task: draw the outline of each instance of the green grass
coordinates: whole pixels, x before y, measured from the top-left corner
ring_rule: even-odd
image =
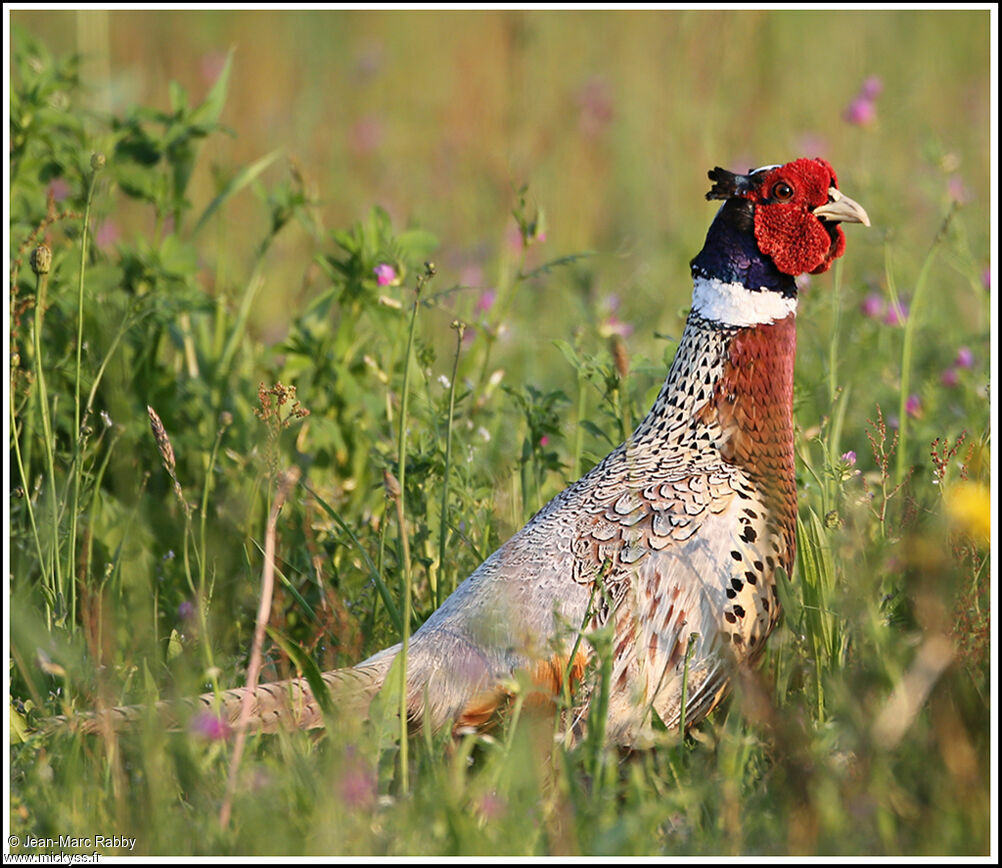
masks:
[[[231,33],[261,47],[257,63],[221,52],[210,77],[105,111],[91,86],[93,72],[20,29],[12,39],[10,237],[10,834],[40,839],[103,834],[136,838],[134,854],[954,854],[990,853],[989,414],[987,14],[967,13],[443,14],[205,15],[180,39],[184,17],[158,17],[190,62]],[[250,738],[240,764],[230,822],[221,828],[233,744],[145,725],[114,740],[38,731],[49,715],[243,684],[254,629],[269,514],[284,470],[302,472],[277,521],[275,586],[262,679],[348,665],[412,632],[464,577],[558,490],[604,455],[647,412],[671,359],[688,301],[688,267],[713,212],[702,199],[707,168],[797,157],[811,134],[839,171],[842,187],[869,210],[875,228],[849,227],[846,257],[802,290],[795,407],[800,505],[798,568],[780,587],[785,613],[760,666],[741,680],[728,702],[683,739],[671,731],[629,756],[606,750],[594,734],[573,749],[553,744],[552,726],[514,708],[509,725],[487,737],[422,733],[403,743],[392,690],[367,727],[332,711],[325,731]],[[321,127],[331,99],[351,122],[378,115],[384,137],[373,153]],[[877,125],[856,128],[839,114],[868,73],[884,78]],[[76,18],[20,13],[58,46]],[[871,295],[874,308],[904,299],[910,307],[903,327],[862,311]],[[126,15],[111,17],[141,49],[153,36]],[[295,87],[281,49],[307,62],[310,82]],[[377,265],[392,265],[398,279],[379,286]],[[267,125],[257,111],[284,99]]]

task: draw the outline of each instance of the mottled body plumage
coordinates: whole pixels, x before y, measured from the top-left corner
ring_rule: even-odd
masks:
[[[845,249],[839,221],[868,222],[862,209],[838,191],[835,175],[825,161],[799,161],[742,175],[714,169],[709,197],[725,199],[693,263],[694,303],[665,382],[652,409],[629,438],[589,472],[561,492],[463,582],[411,637],[406,668],[410,716],[434,727],[482,727],[494,721],[511,694],[515,677],[524,672],[544,701],[571,683],[581,704],[565,723],[576,731],[595,685],[588,665],[593,651],[584,634],[611,624],[613,635],[606,737],[617,744],[637,744],[655,714],[668,726],[679,724],[684,675],[687,671],[686,723],[703,718],[725,694],[733,667],[755,660],[779,617],[776,570],[793,571],[796,513],[792,413],[797,273],[822,271]],[[258,687],[253,720],[258,729],[320,725],[322,717],[307,684],[300,680]],[[363,707],[383,684],[400,648],[393,646],[350,669],[324,673],[332,692]],[[223,694],[223,716],[235,722],[242,690]],[[136,715],[132,709],[115,709],[102,719],[113,723]],[[191,705],[215,706],[209,694]]]

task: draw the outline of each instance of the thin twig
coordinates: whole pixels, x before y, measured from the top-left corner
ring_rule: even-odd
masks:
[[[220,812],[220,828],[227,828],[230,820],[238,770],[246,738],[246,730],[250,717],[262,661],[262,650],[266,626],[269,619],[274,583],[274,562],[276,529],[278,515],[288,495],[298,481],[300,474],[299,467],[292,467],[281,476],[267,524],[265,539],[265,554],[262,575],[261,598],[258,611],[248,670],[246,687],[237,724],[233,755],[231,759],[226,793]]]

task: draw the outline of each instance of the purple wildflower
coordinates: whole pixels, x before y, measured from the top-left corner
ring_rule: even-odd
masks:
[[[873,101],[862,98],[855,98],[846,109],[843,116],[848,123],[858,126],[868,126],[876,119],[876,109]]]
[[[398,280],[398,276],[396,271],[393,266],[385,263],[381,263],[372,270],[376,275],[378,286],[385,286],[395,284]]]
[[[942,385],[943,385],[949,388],[955,388],[959,383],[959,375],[956,367],[950,367],[943,371],[940,378]]]
[[[495,792],[490,792],[484,794],[479,801],[479,810],[484,819],[488,822],[494,821],[499,819],[506,813],[506,805],[504,800]]]
[[[191,619],[195,613],[195,608],[193,603],[189,600],[185,600],[179,604],[177,612],[179,620],[185,621]]]
[[[110,219],[101,223],[96,229],[94,235],[94,241],[98,248],[105,249],[109,248],[119,240],[120,236],[120,232],[116,223]]]
[[[908,415],[914,418],[919,418],[922,414],[922,406],[920,397],[916,394],[912,394],[908,398],[905,405],[905,408]]]
[[[880,294],[876,293],[869,293],[863,300],[860,305],[860,310],[862,314],[868,318],[875,319],[881,318],[884,314],[886,309],[884,300]]]
[[[950,200],[959,204],[965,204],[970,201],[971,196],[969,190],[959,175],[951,175],[947,182],[947,189]]]
[[[601,337],[610,337],[614,335],[625,338],[633,334],[635,328],[630,324],[622,321],[614,314],[610,314],[599,326],[598,331]]]
[[[376,801],[377,791],[377,783],[376,776],[368,765],[360,759],[352,759],[349,763],[339,782],[339,794],[345,805],[353,809],[366,810],[372,807]]]
[[[857,458],[855,451],[849,450],[841,455],[841,460],[850,467],[856,464]]]
[[[882,90],[882,80],[876,76],[870,76],[863,83],[859,92],[853,99],[843,113],[844,121],[860,127],[871,125],[876,119],[876,100]]]
[[[217,741],[226,740],[230,735],[231,731],[228,723],[212,711],[202,711],[193,718],[190,724],[190,730],[193,734],[210,741]]]
[[[482,292],[477,300],[476,309],[478,313],[485,313],[490,310],[496,301],[497,293],[495,289],[487,289]]]
[[[902,301],[892,302],[888,307],[884,321],[885,325],[894,326],[903,325],[908,316],[908,307],[906,303]]]
[[[958,349],[954,363],[956,367],[969,369],[973,367],[974,361],[973,353],[970,348],[966,346],[963,346]]]
[[[70,194],[70,187],[67,181],[63,177],[58,177],[50,181],[47,190],[47,195],[52,197],[54,201],[59,202],[65,200]]]
[[[883,89],[882,79],[878,76],[868,76],[862,86],[859,95],[868,99],[874,100],[879,96]]]

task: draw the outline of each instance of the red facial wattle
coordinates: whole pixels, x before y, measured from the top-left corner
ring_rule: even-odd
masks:
[[[755,238],[761,251],[771,257],[778,270],[791,275],[823,272],[845,251],[845,238],[838,222],[821,219],[812,212],[828,203],[830,190],[838,190],[838,181],[834,171],[824,159],[800,159],[768,171],[757,190],[747,195],[756,205],[754,223]],[[788,192],[790,196],[785,200],[776,195]]]

